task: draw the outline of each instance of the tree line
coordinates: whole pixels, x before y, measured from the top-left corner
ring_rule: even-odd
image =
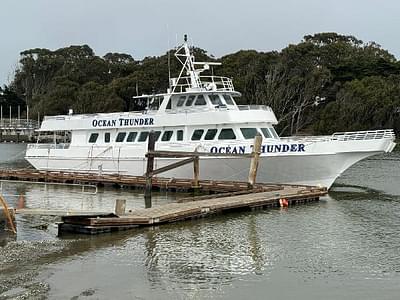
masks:
[[[328,134],[339,131],[395,128],[396,132],[400,133],[400,62],[390,53],[375,42],[366,43],[353,36],[334,33],[319,33],[305,36],[301,42],[288,46],[281,51],[263,52],[252,50],[242,50],[216,59],[200,48],[193,48],[197,61],[221,61],[223,66],[214,68],[214,73],[232,78],[236,89],[242,93],[242,97],[237,101],[241,104],[263,104],[271,106],[280,122],[277,128],[282,135],[305,134]],[[77,113],[110,112],[140,109],[131,97],[138,95],[165,92],[168,87],[168,73],[178,76],[181,65],[174,58],[173,48],[163,55],[136,60],[130,54],[116,53],[108,53],[102,57],[96,55],[88,45],[65,47],[54,51],[40,48],[26,50],[20,53],[19,66],[10,85],[0,88],[0,104],[5,105],[29,105],[31,115],[44,115],[65,114],[71,108]]]

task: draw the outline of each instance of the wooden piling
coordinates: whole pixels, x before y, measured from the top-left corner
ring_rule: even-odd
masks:
[[[255,136],[253,148],[252,157],[250,165],[248,181],[248,188],[251,189],[253,188],[256,181],[257,172],[258,168],[260,153],[261,153],[262,137],[260,133],[259,133]]]
[[[118,199],[117,198],[115,205],[115,214],[119,216],[122,215],[124,215],[126,210],[126,200]]]
[[[149,134],[148,139],[148,150],[147,161],[146,178],[145,195],[144,193],[145,203],[145,207],[147,208],[151,208],[152,204],[151,200],[152,184],[152,180],[154,165],[154,155],[150,154],[155,150],[155,146],[156,138],[155,133],[152,129]]]

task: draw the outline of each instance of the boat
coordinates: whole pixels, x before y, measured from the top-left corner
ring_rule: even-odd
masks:
[[[185,37],[184,42],[175,52],[175,57],[183,64],[178,78],[171,78],[169,87],[165,93],[138,96],[133,99],[147,105],[142,111],[87,114],[75,114],[71,111],[66,115],[46,116],[42,122],[39,132],[54,133],[67,132],[71,139],[68,143],[55,142],[47,144],[37,143],[28,145],[25,157],[32,166],[39,170],[103,174],[113,174],[143,176],[146,171],[146,162],[147,142],[150,131],[154,131],[156,138],[156,150],[175,151],[195,151],[222,154],[244,154],[251,153],[255,136],[260,133],[263,138],[257,176],[257,182],[297,184],[330,187],[338,176],[355,163],[370,156],[386,152],[391,152],[395,146],[395,135],[393,129],[335,133],[329,136],[305,137],[279,137],[274,128],[278,121],[272,109],[265,105],[238,105],[236,99],[242,95],[236,91],[231,78],[200,74],[221,63],[213,62],[196,62]],[[248,157],[200,157],[200,179],[240,181],[247,180],[250,162]],[[162,177],[181,178],[193,178],[193,170],[191,164],[162,173]],[[156,158],[155,169],[178,161],[183,158]]]

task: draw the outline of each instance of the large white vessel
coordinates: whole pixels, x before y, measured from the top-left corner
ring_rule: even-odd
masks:
[[[257,133],[263,134],[262,152],[257,177],[258,182],[303,184],[330,187],[338,176],[357,161],[376,154],[392,151],[395,146],[393,130],[382,130],[336,133],[331,136],[292,138],[280,138],[272,126],[277,124],[276,116],[270,107],[261,105],[236,105],[235,98],[240,96],[229,78],[213,76],[200,76],[201,72],[205,71],[217,63],[196,62],[188,46],[186,41],[177,51],[175,55],[183,66],[179,76],[170,80],[170,87],[165,94],[136,96],[137,101],[146,101],[147,105],[145,110],[138,112],[130,112],[48,116],[43,119],[39,132],[69,132],[71,138],[70,143],[32,144],[27,146],[26,159],[37,169],[42,170],[130,175],[143,175],[146,170],[146,161],[145,157],[148,134],[152,129],[157,135],[156,150],[185,151],[203,151],[215,153],[251,153],[254,138]],[[249,158],[227,157],[205,157],[200,159],[200,177],[204,179],[239,180],[247,180],[249,165]],[[192,165],[187,165],[162,174],[166,177],[189,178],[193,176]],[[158,158],[155,163],[156,169],[180,159]]]

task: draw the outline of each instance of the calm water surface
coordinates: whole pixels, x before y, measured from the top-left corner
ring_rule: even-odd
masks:
[[[94,237],[80,236],[56,237],[55,219],[49,218],[18,216],[18,243],[34,242],[38,240],[53,240],[57,243],[69,242],[68,248],[32,266],[38,270],[39,279],[49,284],[48,298],[53,299],[105,299],[200,299],[207,298],[236,299],[400,299],[400,152],[361,161],[340,177],[331,192],[318,203],[310,205],[245,213],[234,213],[205,219]],[[43,207],[111,211],[117,198],[127,199],[127,208],[131,209],[144,206],[142,193],[130,190],[116,189],[99,190],[97,194],[91,194],[90,188],[83,194],[80,187],[3,182],[2,189],[10,204],[17,205],[17,194],[25,193],[26,207]],[[155,205],[175,201],[176,194],[158,194],[153,201]],[[47,224],[47,229],[39,230],[36,225]]]

